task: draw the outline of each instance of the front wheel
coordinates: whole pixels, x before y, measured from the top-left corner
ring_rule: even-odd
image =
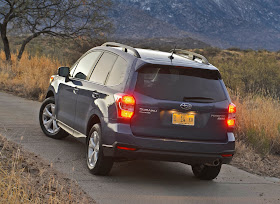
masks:
[[[54,97],[50,97],[46,99],[45,99],[42,104],[40,109],[39,116],[39,120],[42,131],[49,137],[56,139],[61,139],[67,137],[69,134],[59,127],[57,123],[55,112],[56,104],[55,106],[55,101]]]
[[[86,146],[86,151],[87,165],[90,172],[95,175],[108,175],[113,165],[113,158],[109,157],[105,157],[103,154],[101,128],[100,124],[95,124],[91,129],[88,136],[87,135]]]
[[[220,172],[221,166],[221,164],[217,166],[210,166],[202,164],[198,165],[192,165],[192,170],[195,176],[200,179],[203,180],[212,180],[216,178]]]

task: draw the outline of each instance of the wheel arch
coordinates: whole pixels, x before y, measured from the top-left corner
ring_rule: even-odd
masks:
[[[47,93],[45,98],[54,97],[54,94],[52,90],[49,90]]]
[[[98,115],[95,114],[91,116],[88,122],[87,127],[86,135],[88,136],[89,133],[91,128],[94,124],[101,123],[101,121]]]
[[[56,98],[55,95],[56,97],[56,93],[54,88],[51,84],[48,88],[47,93],[45,99],[50,98],[48,97],[52,97]]]

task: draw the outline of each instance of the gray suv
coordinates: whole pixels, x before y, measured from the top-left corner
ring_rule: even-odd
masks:
[[[88,51],[71,67],[60,67],[57,75],[51,77],[51,81],[45,100],[42,104],[39,115],[39,119],[42,130],[47,136],[56,139],[61,139],[69,135],[86,138],[86,154],[87,166],[91,173],[98,175],[107,175],[116,161],[139,159],[159,160],[185,163],[191,165],[195,176],[204,180],[211,180],[217,177],[222,165],[230,162],[235,151],[235,141],[234,132],[236,107],[231,101],[218,69],[209,63],[205,57],[195,53],[177,49],[165,52],[142,49],[138,49],[118,43],[106,43]]]

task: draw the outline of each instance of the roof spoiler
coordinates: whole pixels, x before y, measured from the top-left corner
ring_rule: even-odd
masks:
[[[123,44],[112,42],[107,42],[103,44],[102,45],[102,46],[109,47],[121,47],[124,52],[127,52],[129,49],[132,53],[133,51],[134,56],[138,58],[142,58],[141,57],[138,51],[134,48]]]
[[[168,52],[171,52],[178,55],[191,60],[195,61],[195,59],[199,59],[201,60],[203,64],[209,65],[209,63],[207,59],[202,55],[192,52],[184,50],[178,49],[173,49]]]

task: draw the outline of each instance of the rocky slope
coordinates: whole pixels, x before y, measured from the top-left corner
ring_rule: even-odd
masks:
[[[114,4],[110,13],[110,17],[112,18],[116,28],[115,36],[119,37],[144,39],[143,38],[165,37],[184,38],[189,37],[201,40],[214,46],[223,47],[235,47],[259,49],[280,50],[280,0],[184,0],[112,0]]]

